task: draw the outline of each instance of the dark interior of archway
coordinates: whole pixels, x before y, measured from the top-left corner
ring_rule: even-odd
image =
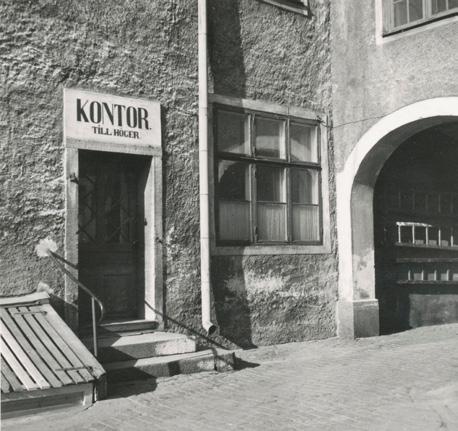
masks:
[[[399,146],[385,164],[377,180],[374,192],[374,221],[376,296],[379,301],[381,333],[392,333],[420,326],[458,322],[458,123],[450,123],[428,129],[413,136]]]

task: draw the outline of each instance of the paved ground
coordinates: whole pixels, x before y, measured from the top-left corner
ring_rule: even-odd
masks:
[[[458,324],[437,327],[423,328],[396,335],[351,341],[334,339],[322,341],[271,346],[237,353],[246,362],[243,370],[226,373],[205,373],[119,386],[111,397],[82,412],[61,413],[39,418],[5,421],[3,430],[79,430],[168,430],[172,431],[239,430],[260,431],[279,430],[387,430],[391,431],[414,430],[458,430]]]

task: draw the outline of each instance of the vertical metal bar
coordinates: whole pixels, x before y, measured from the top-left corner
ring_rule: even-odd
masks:
[[[401,243],[401,225],[398,224],[397,226],[398,230],[398,243]]]
[[[93,339],[93,349],[94,355],[96,358],[98,354],[97,347],[97,325],[96,318],[95,301],[94,297],[91,296],[91,303],[92,319]]]
[[[286,192],[286,197],[285,195],[286,201],[286,240],[291,243],[293,239],[293,231],[292,229],[293,219],[292,194],[292,187],[291,174],[292,168],[286,168],[284,169]]]
[[[207,0],[198,0],[198,116],[199,165],[199,190],[200,212],[200,246],[201,266],[200,270],[201,276],[201,322],[203,327],[208,334],[212,333],[216,328],[211,321],[211,292],[210,269],[210,215],[209,192],[209,171],[208,167],[209,159],[208,136],[208,55],[207,26]]]
[[[292,193],[292,185],[291,176],[292,168],[287,168],[284,170],[285,180],[286,194],[285,198],[286,202],[286,240],[291,243],[293,239],[293,232],[292,228],[293,220]],[[291,126],[289,116],[284,123],[284,144],[286,159],[290,164],[291,161],[291,153],[290,130]]]

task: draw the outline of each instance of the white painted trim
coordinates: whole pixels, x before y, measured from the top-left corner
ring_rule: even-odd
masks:
[[[105,152],[113,152],[127,154],[142,155],[160,157],[162,156],[162,151],[160,147],[152,146],[137,145],[131,144],[129,145],[113,143],[103,143],[95,141],[86,141],[69,138],[66,141],[66,148],[71,148],[83,150],[87,150]]]
[[[297,13],[305,16],[309,16],[309,4],[308,0],[302,0],[302,5],[292,5],[294,4],[289,5],[277,0],[260,0],[258,1],[263,2],[291,12]]]
[[[326,121],[326,115],[324,112],[311,110],[300,107],[286,105],[282,105],[262,100],[257,100],[238,98],[222,95],[212,93],[208,95],[210,103],[217,104],[227,105],[239,108],[244,108],[252,110],[259,111],[271,114],[276,114],[297,117],[314,121]]]
[[[245,256],[256,255],[296,255],[319,254],[326,254],[330,253],[330,247],[327,245],[323,245],[263,245],[234,247],[222,246],[215,247],[212,251],[212,255],[221,256],[241,255]]]
[[[458,97],[445,97],[424,100],[404,107],[384,117],[371,127],[358,141],[348,157],[342,171],[336,174],[337,200],[337,221],[339,268],[339,298],[343,300],[352,301],[354,297],[353,287],[354,283],[351,202],[352,190],[355,178],[361,166],[364,159],[375,146],[387,135],[403,126],[423,120],[441,117],[458,117]],[[418,130],[422,129],[419,125]]]
[[[78,189],[71,179],[73,175],[78,179],[79,173],[79,164],[78,159],[80,150],[86,150],[141,155],[150,159],[144,198],[145,204],[145,218],[147,222],[145,228],[145,288],[144,309],[139,309],[140,317],[149,320],[155,320],[161,325],[163,321],[164,306],[163,301],[162,233],[162,151],[160,105],[158,104],[157,115],[153,120],[158,133],[154,145],[147,146],[83,140],[69,138],[64,136],[65,155],[64,156],[66,197],[65,202],[66,215],[65,230],[65,257],[71,262],[78,265]],[[73,330],[78,330],[78,314],[75,307],[78,302],[78,290],[72,282],[65,278],[65,320]],[[72,269],[73,274],[78,277],[78,271]]]
[[[441,17],[436,20],[424,22],[417,27],[413,23],[411,28],[407,28],[403,31],[392,34],[383,35],[383,6],[382,4],[383,0],[374,0],[375,8],[375,37],[376,45],[383,45],[407,37],[413,37],[420,33],[438,28],[449,24],[458,22],[458,16],[454,15]]]
[[[141,155],[150,159],[150,163],[147,174],[147,180],[144,194],[145,216],[146,222],[144,234],[145,252],[144,258],[145,266],[145,293],[143,309],[139,308],[139,318],[157,321],[160,326],[163,321],[163,300],[162,245],[162,157],[156,156]],[[66,175],[66,235],[65,254],[67,259],[74,264],[78,263],[78,216],[79,206],[77,185],[71,182],[70,177],[73,173],[77,179],[79,175],[78,152],[83,149],[67,148],[65,154],[67,170]],[[78,317],[73,307],[78,304],[78,290],[73,283],[66,278],[65,286],[66,310],[66,321],[75,331],[78,327]],[[79,276],[77,270],[72,270],[75,276]],[[132,154],[128,152],[120,152],[126,154]]]
[[[162,224],[162,160],[158,157],[152,157],[148,175],[144,199],[145,203],[145,214],[146,224],[144,233],[145,237],[145,289],[143,317],[146,320],[152,320],[158,322],[160,327],[163,322],[164,305],[163,302],[163,274],[162,257],[163,253],[162,248],[163,237]]]

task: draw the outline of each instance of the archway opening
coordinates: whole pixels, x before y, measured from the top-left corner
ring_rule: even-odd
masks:
[[[423,131],[440,126],[442,133],[452,139],[457,136],[455,125],[458,121],[458,97],[440,97],[419,101],[403,107],[381,118],[361,136],[336,173],[336,188],[338,248],[339,264],[339,298],[337,304],[337,334],[342,337],[361,337],[378,335],[380,331],[379,320],[379,302],[376,297],[375,280],[374,239],[374,190],[378,176],[387,161],[397,148],[415,135]],[[343,139],[350,133],[346,130],[338,133],[335,139]]]
[[[379,301],[380,333],[392,333],[415,327],[436,324],[458,322],[458,168],[458,122],[447,122],[423,130],[398,143],[396,149],[384,164],[375,184],[373,204],[374,228],[375,296]]]

